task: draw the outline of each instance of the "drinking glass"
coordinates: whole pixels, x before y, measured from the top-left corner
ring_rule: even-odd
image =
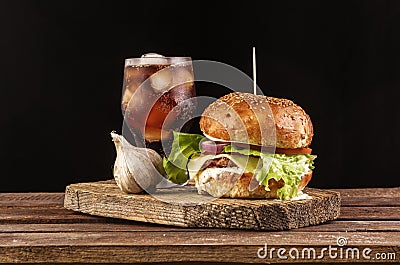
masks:
[[[124,77],[121,105],[125,123],[133,137],[136,146],[152,148],[160,154],[164,156],[168,153],[172,143],[173,135],[172,131],[187,131],[190,126],[190,121],[182,128],[177,128],[175,121],[180,120],[179,124],[182,124],[182,120],[189,119],[195,107],[193,99],[196,95],[192,62],[191,57],[166,57],[156,54],[147,54],[139,58],[130,58],[125,60]]]

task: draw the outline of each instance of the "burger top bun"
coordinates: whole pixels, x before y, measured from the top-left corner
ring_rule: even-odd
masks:
[[[294,149],[307,147],[311,144],[313,135],[313,126],[310,118],[302,108],[294,103],[290,100],[286,99],[270,97],[239,92],[235,92],[226,95],[220,98],[208,106],[203,113],[200,122],[200,128],[205,135],[225,141],[239,142],[248,144],[266,146],[276,146],[276,148]]]

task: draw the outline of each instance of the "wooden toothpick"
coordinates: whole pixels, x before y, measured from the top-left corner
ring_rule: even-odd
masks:
[[[253,47],[253,92],[255,96],[256,94],[256,86],[257,88],[256,81],[256,58],[255,47]]]

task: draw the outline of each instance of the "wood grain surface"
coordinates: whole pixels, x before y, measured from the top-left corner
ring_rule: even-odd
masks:
[[[63,207],[64,193],[0,193],[0,263],[32,263],[61,264],[82,263],[109,264],[122,263],[137,264],[141,263],[152,264],[237,264],[296,263],[301,264],[317,263],[332,264],[338,263],[351,264],[388,263],[399,264],[400,258],[400,188],[386,189],[347,189],[334,190],[340,193],[342,198],[341,213],[338,219],[317,225],[282,231],[180,227],[104,217],[100,217],[68,210]],[[337,248],[338,257],[332,258],[327,254],[318,260],[306,257],[281,259],[277,255],[277,250],[281,248],[288,250],[295,248],[301,251],[314,249],[318,255],[329,246]],[[364,259],[361,252],[359,259],[345,256],[347,248],[362,250],[371,248],[370,259]],[[262,254],[267,243],[268,254],[274,248],[273,257],[259,258],[258,251]],[[338,239],[345,239],[347,243],[343,247],[338,246]],[[340,248],[344,254],[340,256]]]
[[[311,199],[292,201],[287,201],[267,199],[255,200],[222,198],[224,199],[216,199],[209,196],[202,196],[198,194],[194,187],[188,187],[163,190],[155,194],[126,194],[120,190],[113,180],[109,182],[97,182],[73,184],[66,187],[64,206],[68,209],[94,215],[176,226],[191,227],[207,227],[265,230],[285,230],[319,224],[327,221],[336,219],[339,215],[340,209],[340,196],[338,192],[326,190],[306,189],[306,193],[312,197]],[[200,201],[201,197],[205,200]]]

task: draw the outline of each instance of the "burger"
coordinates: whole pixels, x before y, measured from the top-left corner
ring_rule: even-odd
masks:
[[[239,92],[234,92],[226,95],[216,100],[205,109],[200,119],[200,129],[204,135],[175,132],[170,155],[164,159],[163,164],[170,181],[177,183],[191,183],[195,185],[199,193],[219,197],[242,198],[275,198],[284,200],[296,198],[312,178],[313,163],[316,156],[312,154],[311,144],[313,136],[313,126],[310,118],[302,108],[290,100]]]

